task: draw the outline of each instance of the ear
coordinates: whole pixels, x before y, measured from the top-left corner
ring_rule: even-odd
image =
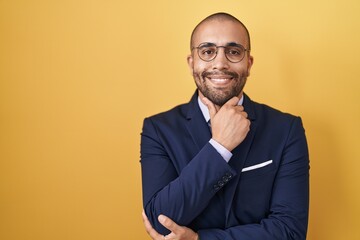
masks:
[[[194,67],[194,60],[191,54],[187,56],[187,61],[188,65],[191,75],[193,75]]]
[[[254,61],[253,55],[252,57],[249,53],[249,55],[247,61],[248,61],[247,72],[248,77],[250,75],[250,71]]]

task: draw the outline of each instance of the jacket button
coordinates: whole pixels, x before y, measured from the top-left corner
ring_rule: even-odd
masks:
[[[219,190],[220,188],[220,186],[216,184],[213,186],[214,190]]]
[[[232,178],[233,175],[231,173],[227,172],[225,175],[227,178],[228,176],[228,179]]]
[[[224,186],[225,183],[222,181],[220,180],[219,179],[218,184],[220,187]]]

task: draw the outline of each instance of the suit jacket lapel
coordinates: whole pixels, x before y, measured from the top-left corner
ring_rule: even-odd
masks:
[[[187,128],[194,142],[198,148],[200,150],[211,138],[211,134],[210,129],[207,122],[206,122],[198,104],[198,95],[196,90],[196,92],[189,103],[189,107],[187,115],[188,124],[187,122]]]
[[[234,213],[231,209],[233,204],[234,195],[238,185],[239,180],[241,175],[241,171],[244,166],[248,153],[250,150],[256,131],[257,125],[255,119],[256,118],[254,110],[253,105],[249,97],[245,94],[243,106],[245,110],[248,114],[248,119],[251,121],[250,130],[248,134],[242,143],[233,150],[233,155],[229,162],[230,166],[236,170],[238,174],[233,180],[228,183],[224,189],[224,197],[226,213],[226,226],[231,226],[237,222]]]

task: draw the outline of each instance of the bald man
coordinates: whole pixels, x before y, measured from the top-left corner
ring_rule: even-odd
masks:
[[[206,18],[197,25],[193,31],[190,42],[191,54],[186,58],[197,88],[189,103],[180,105],[168,111],[145,119],[141,136],[141,159],[144,209],[143,218],[146,230],[152,239],[181,240],[207,240],[306,239],[308,216],[309,194],[309,159],[305,134],[300,118],[252,101],[243,91],[253,63],[253,58],[250,53],[250,36],[246,26],[236,18],[226,13],[216,13]]]

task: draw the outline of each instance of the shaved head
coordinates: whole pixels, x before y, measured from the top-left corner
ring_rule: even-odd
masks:
[[[190,42],[190,47],[191,49],[196,46],[193,45],[194,38],[200,26],[206,23],[213,21],[231,21],[237,23],[238,23],[242,26],[246,33],[247,41],[248,46],[243,46],[249,50],[251,49],[250,39],[250,35],[248,30],[244,24],[239,20],[235,17],[227,13],[221,12],[217,13],[216,13],[209,16],[204,19],[198,24],[197,25],[192,32]]]

